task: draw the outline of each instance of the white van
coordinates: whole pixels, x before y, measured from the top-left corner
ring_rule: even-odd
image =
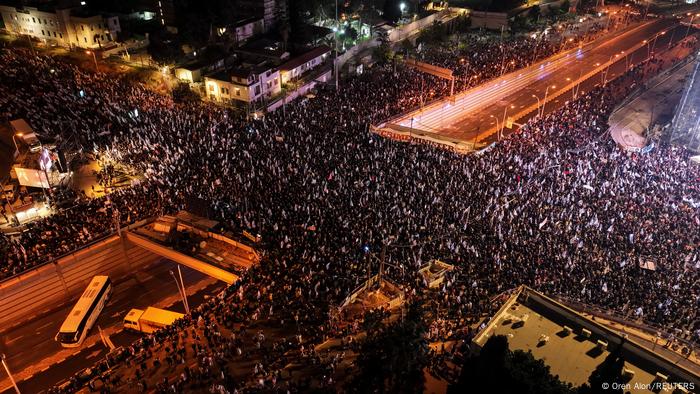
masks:
[[[31,152],[37,152],[41,150],[41,144],[35,132],[24,119],[18,119],[9,122],[15,135],[19,137],[28,145]]]

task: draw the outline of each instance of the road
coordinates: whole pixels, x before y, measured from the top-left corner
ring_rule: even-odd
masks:
[[[525,69],[514,72],[458,95],[453,104],[447,99],[389,122],[418,131],[423,131],[462,141],[490,142],[497,137],[497,125],[500,129],[505,118],[537,106],[538,99],[542,102],[547,93],[546,113],[555,110],[573,97],[564,87],[575,83],[596,69],[600,71],[580,84],[579,94],[591,90],[594,85],[601,83],[608,63],[613,62],[607,71],[607,80],[623,72],[628,64],[636,63],[646,58],[652,48],[657,52],[667,48],[671,38],[675,43],[685,37],[686,27],[679,25],[678,19],[655,19],[640,26],[631,27],[624,33],[616,33],[606,39],[601,39],[581,49],[575,49],[567,55],[558,55]],[[533,109],[530,113],[518,117],[521,123],[537,112]],[[638,50],[631,53],[630,49],[642,45]],[[662,35],[657,33],[668,31]]]
[[[646,136],[648,132],[653,135],[655,127],[662,126],[671,121],[676,107],[679,102],[688,78],[692,73],[695,67],[695,62],[691,61],[673,72],[663,74],[646,82],[648,89],[616,111],[609,117],[610,133],[612,138],[619,146],[634,151],[648,145]]]
[[[144,308],[148,306],[157,306],[184,313],[184,308],[180,300],[176,285],[168,271],[176,267],[173,262],[163,259],[137,273],[138,280],[130,277],[116,281],[112,297],[96,322],[82,346],[75,349],[63,349],[53,338],[72,307],[71,303],[3,334],[0,338],[0,351],[6,354],[9,367],[23,393],[38,393],[71,376],[77,372],[92,365],[106,354],[107,349],[100,340],[97,328],[99,326],[108,334],[115,346],[126,346],[141,336],[121,330],[121,320],[131,308]],[[215,294],[224,289],[225,283],[212,279],[197,271],[181,266],[183,280],[188,290],[188,301],[192,309],[203,302],[206,296]],[[0,375],[2,393],[12,393],[11,384],[4,371]]]

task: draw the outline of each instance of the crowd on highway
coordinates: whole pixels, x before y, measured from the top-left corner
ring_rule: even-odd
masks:
[[[205,104],[177,104],[134,83],[107,75],[89,73],[52,58],[5,50],[0,53],[0,121],[23,117],[43,135],[74,133],[86,149],[144,173],[143,181],[103,198],[86,200],[72,210],[60,211],[16,236],[0,236],[4,274],[12,274],[90,242],[116,227],[146,217],[188,208],[193,202],[204,203],[226,229],[261,234],[265,247],[264,262],[248,271],[224,296],[206,302],[177,326],[140,341],[122,356],[124,365],[138,366],[139,376],[130,382],[151,389],[146,375],[168,364],[197,360],[195,370],[189,366],[174,379],[160,382],[157,388],[164,392],[207,386],[220,393],[243,387],[318,387],[331,385],[338,358],[322,358],[308,347],[333,333],[330,315],[336,305],[367,277],[367,269],[384,244],[388,245],[386,274],[413,296],[420,295],[423,283],[416,270],[436,257],[455,265],[456,271],[437,293],[444,319],[461,324],[490,311],[489,297],[521,284],[678,330],[679,337],[699,338],[700,232],[689,230],[700,225],[700,168],[688,166],[686,151],[661,145],[648,153],[627,157],[604,136],[608,112],[625,94],[628,83],[648,71],[647,65],[638,66],[626,76],[595,90],[542,119],[531,121],[515,134],[481,154],[465,156],[424,145],[399,143],[370,134],[367,124],[417,105],[415,75],[409,70],[379,65],[364,75],[343,83],[339,92],[329,90],[287,105],[286,109],[250,121],[229,110]],[[312,365],[323,379],[285,379],[284,366],[290,362]],[[265,320],[287,334],[274,341],[255,330]],[[229,370],[226,363],[237,360],[250,364],[248,371]]]
[[[549,57],[563,50],[574,48],[595,37],[602,29],[596,24],[589,30],[566,36],[555,30],[547,36],[543,33],[532,35],[516,35],[500,38],[496,35],[485,35],[477,33],[463,34],[448,42],[435,44],[428,46],[412,56],[430,64],[453,70],[456,80],[455,90],[463,90],[480,85],[489,80],[513,71],[524,68],[538,61]]]
[[[42,87],[38,94],[29,90],[17,91],[0,98],[1,109],[14,100],[27,106],[15,105],[16,111],[4,114],[6,119],[21,114],[33,125],[40,125],[45,135],[76,139],[88,150],[99,151],[98,147],[111,147],[115,143],[111,129],[114,123],[152,116],[146,121],[151,132],[173,126],[171,118],[137,112],[143,95],[153,96],[140,85],[128,85],[129,92],[123,100],[115,100],[117,90],[123,88],[92,74],[79,73],[76,69],[57,63],[44,70],[47,80],[34,82]],[[71,209],[42,221],[31,223],[25,232],[15,238],[0,237],[0,248],[7,257],[7,263],[0,268],[0,277],[12,276],[38,264],[55,259],[111,232],[114,226],[112,207],[103,207],[101,202],[86,201],[87,209]],[[508,37],[504,43],[490,34],[470,34],[462,37],[466,46],[456,52],[449,46],[430,48],[421,54],[423,60],[454,69],[458,77],[456,89],[466,89],[513,70],[524,67],[565,47],[577,45],[578,41],[565,41],[564,36],[533,39],[528,36]],[[365,85],[375,86],[377,104],[365,119],[376,122],[448,94],[450,88],[448,82],[404,68],[385,67],[348,82],[346,108],[353,108],[353,104],[363,100]],[[126,144],[141,144],[148,137],[137,133],[133,142],[127,139],[121,142],[121,149],[100,150],[107,168],[114,168],[109,162],[120,161],[122,151],[131,151],[131,161],[139,168],[143,161]],[[13,68],[8,64],[3,70],[8,81],[22,76],[32,79],[27,70]],[[151,97],[152,106],[172,105],[160,97]],[[599,29],[595,26],[580,33],[582,37],[592,37]],[[67,111],[57,110],[65,105],[62,101],[75,102]],[[63,83],[48,90],[45,86],[58,81]],[[99,95],[90,94],[86,86],[100,91]],[[61,236],[57,237],[53,229],[63,228]],[[182,124],[177,127],[197,127],[197,124]],[[163,141],[173,147],[180,141]],[[174,121],[193,122],[189,117]],[[141,155],[145,157],[153,152],[146,150]],[[208,107],[201,107],[201,118]],[[462,78],[462,74],[469,74],[474,77]],[[111,198],[120,198],[119,193]],[[127,211],[127,223],[130,218]]]

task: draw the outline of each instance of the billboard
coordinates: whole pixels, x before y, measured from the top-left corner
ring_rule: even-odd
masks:
[[[45,172],[39,169],[23,168],[16,166],[14,168],[18,180],[20,185],[30,187],[45,188],[49,188],[48,180]]]

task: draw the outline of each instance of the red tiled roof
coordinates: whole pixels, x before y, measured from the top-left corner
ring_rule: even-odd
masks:
[[[291,70],[311,60],[331,51],[330,47],[322,45],[290,60],[279,67],[280,70]]]

